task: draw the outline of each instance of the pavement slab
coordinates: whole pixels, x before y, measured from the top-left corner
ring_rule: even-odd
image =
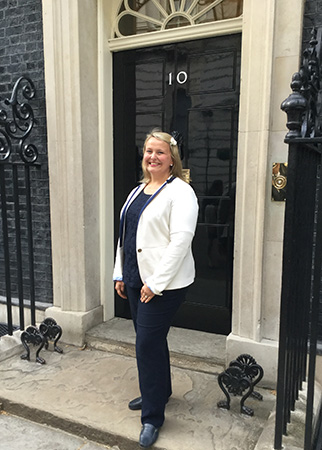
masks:
[[[32,353],[30,362],[22,360],[18,354],[0,363],[0,400],[4,411],[68,432],[106,446],[117,446],[121,450],[134,450],[140,447],[137,442],[141,427],[140,412],[128,410],[128,401],[139,395],[136,362],[134,358],[93,349],[82,349],[62,344],[64,353],[60,354],[51,350],[41,352],[41,356],[46,359],[46,365],[37,364]],[[225,398],[217,383],[217,376],[214,374],[173,367],[173,394],[166,408],[166,420],[160,432],[160,436],[153,448],[161,450],[253,450],[275,405],[275,394],[269,390],[257,389],[264,397],[263,401],[249,398],[245,404],[255,410],[253,418],[239,413],[240,397],[232,398],[231,410],[218,409],[217,402]],[[93,450],[89,448],[82,447],[83,450]]]
[[[4,413],[0,414],[0,427],[1,431],[0,450],[107,450],[119,450],[118,447],[112,447],[102,445],[89,441],[85,438],[81,438],[60,430],[50,428],[50,427],[38,424],[22,418]]]

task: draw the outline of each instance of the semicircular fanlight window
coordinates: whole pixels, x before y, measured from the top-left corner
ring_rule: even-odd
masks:
[[[115,37],[121,37],[174,28],[189,26],[238,17],[242,14],[243,8],[243,0],[123,0],[116,20],[115,29]]]

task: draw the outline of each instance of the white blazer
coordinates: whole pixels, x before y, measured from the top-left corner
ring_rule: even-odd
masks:
[[[170,177],[164,184],[149,200],[140,214],[138,223],[136,244],[137,258],[140,277],[156,295],[162,295],[162,291],[186,287],[194,281],[195,269],[191,248],[191,244],[195,231],[198,214],[198,205],[196,196],[190,185],[178,178]],[[145,183],[131,191],[121,211],[120,237],[118,242],[113,277],[114,281],[123,279],[123,251],[122,242],[127,210],[129,206],[144,188]]]

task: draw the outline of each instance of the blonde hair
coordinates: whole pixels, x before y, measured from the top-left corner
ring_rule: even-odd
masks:
[[[146,148],[147,143],[149,139],[154,138],[158,139],[169,144],[170,151],[172,159],[172,167],[170,167],[169,176],[173,175],[174,176],[186,181],[183,172],[181,160],[179,152],[178,146],[171,143],[172,136],[166,132],[160,131],[157,129],[153,129],[146,137],[143,148],[143,155],[144,155]],[[142,159],[142,165],[143,177],[141,182],[147,183],[151,180],[151,176],[144,164],[144,159]]]

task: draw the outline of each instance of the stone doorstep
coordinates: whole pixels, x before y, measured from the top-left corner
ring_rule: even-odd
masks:
[[[137,441],[139,426],[139,418],[128,414],[127,407],[120,407],[116,412],[114,401],[118,401],[124,405],[128,396],[125,386],[133,393],[136,389],[135,364],[129,357],[114,356],[110,353],[103,357],[96,350],[77,348],[63,344],[64,355],[49,351],[45,352],[46,366],[39,366],[33,362],[25,362],[15,358],[5,361],[3,370],[22,375],[22,382],[14,389],[15,383],[10,376],[2,384],[0,391],[0,406],[5,412],[73,434],[101,444],[124,450],[135,450],[139,448]],[[174,368],[174,379],[177,395],[173,399],[168,412],[167,431],[153,447],[157,450],[179,450],[189,448],[194,450],[215,448],[211,443],[213,434],[218,435],[221,450],[245,450],[254,449],[262,430],[266,429],[266,423],[273,406],[272,394],[262,389],[265,400],[259,404],[254,400],[255,414],[252,419],[239,414],[239,398],[233,400],[231,411],[221,410],[215,407],[217,399],[222,398],[222,394],[214,381],[216,377],[211,374]],[[114,379],[119,386],[117,391],[113,386],[109,395],[101,396],[102,387],[106,382],[114,384]],[[103,402],[111,406],[113,412],[107,417],[114,425],[105,425]],[[97,381],[96,390],[85,383],[89,374]],[[58,387],[65,383],[66,393],[54,390],[50,391],[49,387]],[[200,442],[200,447],[185,446],[190,440]],[[181,441],[176,440],[174,429],[179,430],[179,438],[185,440],[184,448]],[[92,411],[88,399],[98,406]],[[73,390],[75,379],[79,387],[79,392]],[[97,417],[94,422],[91,414],[94,410]],[[236,448],[236,437],[242,446]],[[256,447],[256,450],[264,450],[265,447]],[[102,372],[108,379],[103,381]],[[110,358],[113,364],[106,364]],[[176,411],[180,404],[180,414]],[[33,391],[29,392],[32,384]],[[205,391],[210,393],[205,396]]]
[[[171,361],[171,365],[184,369],[214,374],[218,374],[225,370],[226,336],[219,335],[191,330],[171,327],[168,338]],[[118,318],[114,318],[93,328],[86,333],[85,340],[87,347],[121,355],[135,357],[135,332],[131,320]]]

